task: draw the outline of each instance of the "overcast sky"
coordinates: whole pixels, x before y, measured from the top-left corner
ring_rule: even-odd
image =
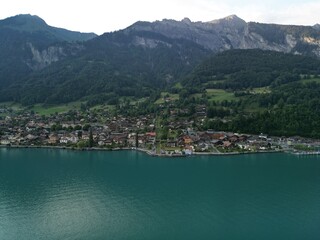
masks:
[[[313,25],[320,22],[320,0],[314,0],[238,0],[159,0],[155,1],[149,0],[88,0],[86,1],[80,0],[1,0],[0,15],[0,19],[2,19],[19,14],[29,13],[33,15],[37,15],[45,20],[48,24],[52,26],[65,28],[71,30],[86,32],[93,32],[100,34],[125,28],[139,20],[148,21],[167,19],[181,20],[185,17],[189,17],[193,21],[208,21],[221,18],[229,15],[234,14],[247,21],[252,21],[268,23],[307,25]]]

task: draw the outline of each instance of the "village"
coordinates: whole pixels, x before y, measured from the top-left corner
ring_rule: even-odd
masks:
[[[213,130],[199,131],[194,128],[196,124],[191,120],[182,120],[169,122],[166,126],[161,125],[162,121],[158,117],[151,114],[138,117],[118,116],[111,116],[106,112],[99,113],[90,111],[84,112],[76,110],[69,112],[44,116],[31,112],[27,112],[16,114],[10,114],[0,119],[0,126],[1,146],[22,147],[57,147],[83,150],[88,149],[114,150],[125,149],[135,149],[144,151],[151,155],[170,156],[184,156],[194,154],[232,154],[245,153],[268,152],[288,151],[296,153],[318,153],[319,142],[313,140],[296,137],[292,138],[278,137],[271,137],[263,134],[255,135],[232,133]]]

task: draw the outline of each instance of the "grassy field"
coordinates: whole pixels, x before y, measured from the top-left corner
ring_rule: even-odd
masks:
[[[222,89],[206,89],[207,95],[208,96],[210,101],[215,101],[220,102],[226,100],[226,101],[237,100],[237,98],[235,97],[233,92],[229,92]]]
[[[209,81],[203,85],[207,86],[211,84],[216,84],[223,83],[227,81],[226,79],[221,79],[223,80],[215,80]]]
[[[116,106],[114,105],[98,105],[91,107],[90,110],[103,110],[112,111],[114,110]]]
[[[313,82],[320,83],[320,78],[312,78],[310,79],[304,79],[299,81],[299,82],[304,83],[304,84]]]
[[[165,99],[167,99],[173,101],[179,100],[179,94],[171,94],[167,92],[163,92],[162,91],[161,96],[155,103],[156,104],[161,104],[165,103]]]
[[[251,90],[250,93],[255,94],[266,94],[271,93],[271,91],[269,87],[263,87],[259,88],[253,88],[252,92]]]
[[[37,104],[30,108],[29,110],[33,110],[34,112],[39,114],[42,115],[48,115],[58,113],[68,112],[70,110],[80,109],[81,102],[70,102],[72,103],[58,105],[46,106],[41,104]]]
[[[1,104],[0,102],[0,107],[8,107],[14,110],[15,111],[22,110],[23,108],[21,104],[13,102],[2,102]]]

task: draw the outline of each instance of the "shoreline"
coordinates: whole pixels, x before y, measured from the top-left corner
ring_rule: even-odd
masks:
[[[150,156],[157,157],[179,157],[202,156],[221,156],[244,155],[254,154],[277,153],[285,153],[292,154],[292,152],[290,152],[282,150],[260,151],[252,152],[228,152],[224,153],[208,152],[194,152],[191,154],[158,154],[146,149],[130,147],[120,148],[115,148],[111,149],[95,147],[91,148],[78,148],[63,146],[45,146],[47,145],[39,146],[35,146],[29,145],[25,146],[19,145],[0,145],[0,148],[4,148],[11,149],[9,148],[20,149],[18,148],[25,149],[58,149],[62,150],[85,151],[107,151],[105,152],[112,151],[136,151],[144,153]],[[316,155],[315,153],[301,154],[303,153],[298,154],[296,153],[293,155]]]

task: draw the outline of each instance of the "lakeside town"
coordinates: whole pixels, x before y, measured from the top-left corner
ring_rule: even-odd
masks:
[[[319,154],[320,142],[317,140],[298,137],[274,137],[261,134],[255,135],[225,132],[214,130],[198,131],[196,125],[204,120],[203,114],[197,121],[185,119],[171,121],[164,127],[160,118],[152,114],[136,117],[131,117],[119,115],[111,116],[108,111],[73,110],[63,113],[46,116],[37,114],[31,111],[27,111],[17,114],[3,108],[0,120],[0,128],[1,146],[24,147],[57,147],[83,150],[94,149],[108,150],[135,149],[143,151],[151,155],[164,156],[183,156],[195,154],[214,154],[212,155],[284,151],[299,154]]]

